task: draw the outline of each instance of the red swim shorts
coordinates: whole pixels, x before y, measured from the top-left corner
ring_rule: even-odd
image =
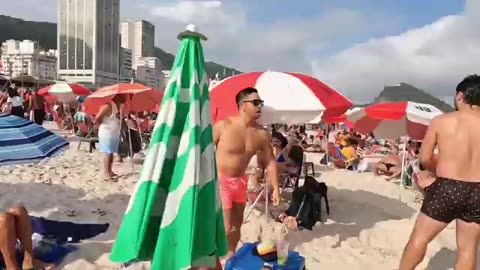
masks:
[[[218,175],[220,191],[220,195],[223,209],[231,209],[234,202],[237,203],[247,203],[247,191],[248,177],[245,175],[238,177],[232,177],[224,175],[219,173]]]

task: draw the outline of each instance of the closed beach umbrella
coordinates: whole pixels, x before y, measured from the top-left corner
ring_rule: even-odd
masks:
[[[0,165],[10,165],[26,163],[34,163],[53,156],[57,154],[61,150],[68,146],[68,142],[64,139],[39,125],[20,117],[0,113]]]
[[[321,114],[328,117],[335,116],[339,116],[352,106],[352,102],[344,96],[329,86],[317,79],[304,74],[267,71],[265,72],[256,72],[246,73],[230,77],[214,85],[210,91],[212,114],[213,120],[217,121],[233,115],[238,114],[238,109],[235,103],[235,97],[238,92],[247,87],[255,87],[259,92],[260,97],[264,100],[265,106],[262,110],[261,124],[283,123],[290,124],[301,124],[309,122]]]
[[[87,96],[92,92],[89,89],[81,85],[77,84],[57,83],[59,84],[54,84],[46,87],[39,90],[38,94],[47,97],[51,96],[55,97],[56,101],[67,103],[69,103],[77,100],[78,97]]]
[[[176,56],[170,80],[163,99],[140,176],[135,190],[131,198],[112,250],[110,258],[117,262],[126,262],[134,260],[152,260],[151,269],[173,270],[188,269],[194,266],[215,267],[216,258],[226,254],[226,238],[221,207],[219,199],[209,99],[208,82],[200,39],[205,37],[196,32],[194,26],[190,25],[187,30],[179,35],[181,43]]]

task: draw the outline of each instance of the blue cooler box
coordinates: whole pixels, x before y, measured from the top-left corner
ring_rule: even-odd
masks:
[[[272,270],[303,270],[305,265],[305,261],[304,257],[300,256],[298,252],[293,251],[289,251],[286,265],[278,265],[276,261],[270,262],[266,262],[264,261],[253,253],[254,249],[256,249],[257,243],[246,243],[227,261],[224,270],[260,270],[264,265],[268,265],[274,269]]]

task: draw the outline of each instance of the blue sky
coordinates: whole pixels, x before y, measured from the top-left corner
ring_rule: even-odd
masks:
[[[210,38],[204,45],[206,58],[244,71],[263,70],[295,71],[310,74],[331,85],[353,99],[367,101],[372,98],[387,84],[402,82],[412,83],[440,97],[451,96],[453,86],[469,73],[480,73],[480,53],[477,48],[480,43],[480,21],[477,17],[480,9],[480,0],[305,0],[299,1],[279,0],[121,0],[122,19],[147,19],[156,25],[156,45],[168,51],[175,52],[178,42],[175,37],[188,23],[194,23]],[[3,3],[0,13],[32,20],[56,21],[56,0],[16,0]]]

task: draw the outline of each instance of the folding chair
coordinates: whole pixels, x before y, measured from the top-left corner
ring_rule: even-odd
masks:
[[[78,130],[83,133],[86,134],[85,137],[76,136],[79,138],[79,141],[77,149],[79,150],[82,142],[86,142],[89,143],[89,152],[92,154],[95,143],[99,142],[99,140],[97,136],[95,136],[95,131],[96,131],[94,126],[89,126],[88,123],[88,119],[84,122],[77,122]]]

